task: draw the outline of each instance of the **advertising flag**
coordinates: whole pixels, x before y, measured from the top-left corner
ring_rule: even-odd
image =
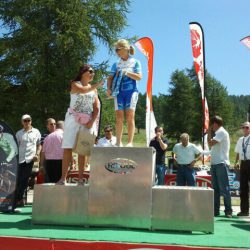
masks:
[[[153,69],[153,62],[154,50],[153,43],[151,39],[147,37],[142,37],[144,38],[139,39],[135,44],[138,49],[147,57],[148,61],[148,77],[147,82],[146,103],[146,132],[147,144],[148,146],[150,141],[155,135],[155,134],[154,130],[157,125],[154,114],[153,110],[152,99],[152,89]]]
[[[197,23],[190,23],[189,25],[190,29],[191,37],[192,50],[194,63],[194,67],[198,78],[201,90],[202,98],[203,101],[204,99],[204,74],[205,70],[204,59],[204,47],[203,32],[201,26]]]
[[[246,36],[248,37],[244,37],[244,38],[240,40],[241,43],[245,45],[249,50],[250,48],[250,36]]]
[[[203,146],[203,150],[206,144],[205,140],[205,136],[207,132],[209,125],[209,113],[207,101],[205,97],[205,63],[204,42],[204,36],[202,28],[200,24],[195,22],[190,22],[189,25],[191,37],[192,52],[193,56],[194,63],[194,67],[197,75],[201,90],[202,101],[203,113],[203,129],[202,134]]]

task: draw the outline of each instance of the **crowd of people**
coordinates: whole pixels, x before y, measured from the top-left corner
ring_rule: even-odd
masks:
[[[70,104],[65,116],[65,121],[56,121],[52,117],[46,120],[47,133],[42,136],[38,130],[32,126],[32,119],[30,115],[26,114],[22,116],[21,121],[23,128],[16,133],[19,150],[19,165],[17,189],[15,206],[22,206],[24,193],[27,187],[33,164],[40,159],[40,164],[43,168],[45,173],[45,181],[61,185],[65,184],[75,144],[79,133],[97,134],[98,120],[100,113],[100,106],[97,89],[103,86],[103,81],[91,84],[94,78],[94,70],[92,66],[86,64],[80,67],[78,75],[70,83]],[[138,98],[137,81],[142,79],[141,63],[133,57],[135,49],[125,40],[121,38],[114,46],[119,60],[112,65],[107,84],[107,96],[114,99],[116,119],[116,136],[113,135],[113,128],[109,125],[104,126],[104,137],[96,140],[93,146],[100,147],[122,147],[123,122],[125,117],[127,123],[128,135],[127,147],[133,147],[133,142],[135,127],[135,111]],[[211,151],[211,170],[212,186],[214,190],[214,216],[218,216],[220,207],[220,197],[223,196],[225,209],[225,217],[232,218],[232,208],[228,175],[230,142],[229,135],[223,126],[222,117],[216,116],[211,119],[211,126],[208,132],[208,141]],[[176,181],[178,186],[195,186],[196,180],[194,167],[197,161],[201,160],[204,152],[190,141],[189,133],[181,133],[180,142],[173,146],[173,153],[174,163],[177,168],[177,176]],[[249,216],[249,208],[250,152],[250,123],[246,122],[242,125],[243,135],[238,141],[235,149],[236,155],[235,167],[240,167],[240,187],[241,211],[237,216]],[[158,185],[165,185],[165,178],[166,170],[165,157],[168,147],[168,140],[163,137],[163,127],[157,126],[155,130],[155,135],[148,146],[155,148],[156,152],[156,176]],[[83,172],[88,163],[89,154],[78,154],[78,167],[79,171],[78,184],[84,185]]]

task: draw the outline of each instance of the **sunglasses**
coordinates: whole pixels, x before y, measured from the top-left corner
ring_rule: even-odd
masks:
[[[107,132],[112,132],[112,130],[105,130],[105,134]]]
[[[25,119],[27,120],[23,120],[23,122],[30,122],[32,120],[29,119]]]
[[[94,74],[94,71],[93,70],[89,70],[87,71],[91,74]]]
[[[243,126],[242,129],[249,129],[249,127],[245,126]]]
[[[116,48],[115,51],[117,52],[125,48]]]
[[[55,125],[56,125],[56,123],[51,123],[48,125],[52,125],[50,126]]]

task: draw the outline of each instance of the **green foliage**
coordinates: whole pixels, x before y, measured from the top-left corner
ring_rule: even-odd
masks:
[[[239,128],[241,123],[248,120],[246,118],[250,119],[250,95],[248,95],[242,96],[244,95],[239,96],[231,95],[233,96],[229,96],[230,101],[232,102],[234,107],[233,116],[233,125],[235,128]],[[248,113],[248,117],[247,118],[247,113]]]
[[[135,117],[135,123],[137,130],[138,133],[140,133],[140,129],[146,128],[145,127],[145,122],[146,106],[146,94],[143,94],[139,93],[139,97],[136,110]]]
[[[0,17],[7,32],[0,40],[0,86],[3,98],[1,107],[1,118],[11,125],[16,130],[19,126],[19,118],[24,113],[30,113],[36,122],[37,128],[43,126],[44,120],[51,116],[57,119],[63,119],[69,100],[69,82],[77,73],[80,64],[88,62],[94,55],[96,48],[96,42],[99,41],[110,47],[126,24],[126,15],[128,11],[129,0],[74,0],[70,1],[66,0],[29,0],[23,1],[15,0],[11,1],[3,0],[0,3]],[[105,69],[105,63],[100,62],[100,65],[96,65],[97,68]]]
[[[180,71],[176,70],[171,77],[170,84],[170,88],[169,90],[170,94],[168,100],[168,108],[165,112],[167,120],[166,119],[164,123],[166,127],[167,131],[170,135],[170,136],[175,138],[179,138],[180,134],[184,132],[190,133],[193,129],[194,123],[195,113],[194,90],[192,82],[188,76],[186,75],[184,71]]]
[[[107,99],[106,96],[104,89],[99,89],[98,91],[102,106],[101,111],[101,122],[100,135],[101,137],[104,136],[104,127],[107,125],[111,125],[115,132],[115,118],[114,103],[114,99]]]

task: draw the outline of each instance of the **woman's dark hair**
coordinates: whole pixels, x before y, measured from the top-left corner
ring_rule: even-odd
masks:
[[[76,81],[80,81],[83,74],[89,70],[89,69],[93,67],[89,66],[91,65],[85,64],[81,66],[79,70],[79,72],[75,79],[74,79],[70,82]]]

